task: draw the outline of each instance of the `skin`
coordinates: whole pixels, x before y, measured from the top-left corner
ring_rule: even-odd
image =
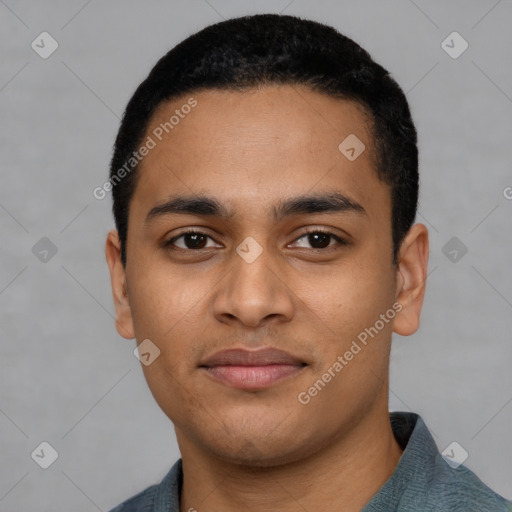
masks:
[[[174,424],[185,470],[180,510],[239,511],[361,510],[391,475],[402,453],[392,434],[388,411],[388,368],[392,332],[407,336],[417,331],[425,289],[428,255],[428,232],[423,224],[414,224],[401,246],[398,266],[392,264],[391,199],[389,186],[377,179],[371,132],[366,112],[353,101],[334,99],[302,86],[269,86],[245,92],[203,91],[193,94],[198,104],[144,159],[129,211],[126,269],[121,263],[119,238],[115,229],[108,233],[106,248],[119,334],[125,338],[150,339],[162,352],[151,365],[142,367],[149,386],[160,407]],[[263,390],[243,390],[213,381],[199,365],[204,358],[226,348],[256,348],[266,346],[281,348],[308,364],[300,372]],[[305,406],[296,399],[347,351],[359,333],[371,326],[398,301],[403,309]],[[275,220],[269,214],[277,203],[294,197],[339,192],[364,207],[364,214],[353,211],[300,213]],[[184,213],[160,215],[145,223],[148,212],[174,195],[213,197],[235,214],[229,218]],[[367,148],[355,161],[349,161],[337,147],[350,134],[356,134]],[[185,103],[189,96],[161,105],[151,122],[147,135]],[[247,263],[235,250],[246,237],[254,237],[263,251],[253,263]],[[183,237],[167,248],[164,243],[192,228],[207,234],[206,248],[194,249]],[[327,248],[318,248],[306,231],[325,230],[346,240],[345,246],[327,237]]]

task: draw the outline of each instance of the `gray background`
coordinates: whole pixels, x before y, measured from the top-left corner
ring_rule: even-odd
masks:
[[[131,94],[159,57],[190,33],[221,19],[256,12],[285,12],[329,23],[367,48],[375,59],[389,69],[407,93],[420,136],[422,186],[419,219],[430,228],[431,256],[422,327],[412,338],[395,337],[392,355],[390,397],[392,410],[412,410],[423,415],[441,450],[455,440],[470,453],[466,464],[499,493],[512,499],[512,342],[512,304],[511,241],[512,201],[505,198],[512,185],[512,71],[510,63],[512,7],[511,0],[453,1],[400,0],[384,1],[154,1],[86,0],[36,2],[0,0],[0,106],[1,110],[0,265],[0,511],[105,511],[146,486],[160,480],[178,456],[173,427],[153,401],[133,352],[135,342],[122,339],[115,330],[109,278],[103,252],[106,233],[112,226],[110,195],[102,201],[94,199],[91,191],[104,183],[119,119]],[[39,468],[30,454],[44,440],[57,450],[59,457],[47,470]],[[43,30],[58,40],[59,48],[45,61],[30,46]],[[440,44],[453,31],[459,32],[470,46],[457,60],[450,57]],[[42,237],[50,238],[58,252],[44,263],[31,250]],[[442,249],[454,235],[469,250],[454,260],[453,246]]]

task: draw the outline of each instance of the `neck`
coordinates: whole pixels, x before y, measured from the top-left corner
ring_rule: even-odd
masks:
[[[268,467],[249,467],[222,460],[201,449],[177,429],[176,431],[182,455],[183,473],[183,486],[181,496],[181,512],[192,510],[215,512],[227,512],[245,510],[293,512],[305,510],[319,510],[318,503],[324,503],[321,509],[341,510],[345,512],[360,511],[392,474],[403,452],[393,436],[386,404],[386,409],[361,420],[356,426],[339,438],[330,440],[329,444],[307,458],[283,465]]]

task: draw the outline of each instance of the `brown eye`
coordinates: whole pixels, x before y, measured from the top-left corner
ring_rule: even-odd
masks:
[[[188,231],[172,238],[168,242],[164,243],[166,247],[183,249],[184,250],[197,250],[214,247],[218,246],[207,234],[193,231]]]
[[[316,230],[318,231],[312,231],[303,235],[297,239],[294,243],[297,247],[306,248],[317,249],[324,249],[338,245],[347,245],[347,242],[338,236],[326,231]]]
[[[319,232],[320,233],[313,233],[307,235],[308,241],[312,247],[316,249],[320,249],[328,247],[330,244],[332,236],[328,234]]]

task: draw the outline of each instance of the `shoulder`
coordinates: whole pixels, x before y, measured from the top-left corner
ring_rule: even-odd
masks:
[[[512,512],[512,503],[496,493],[484,483],[469,469],[457,461],[457,454],[451,450],[450,455],[442,455],[426,425],[420,416],[413,413],[395,412],[390,415],[391,425],[396,439],[403,449],[403,453],[393,474],[365,508],[365,512],[387,512],[391,510],[399,512]]]
[[[109,512],[179,512],[179,502],[183,479],[182,466],[182,460],[179,459],[159,484],[153,485],[125,501]]]
[[[109,512],[152,512],[154,509],[155,497],[158,489],[158,485],[153,485],[142,491],[136,495],[130,498],[114,508]]]
[[[470,470],[464,466],[454,468],[440,460],[436,468],[435,476],[429,487],[426,498],[427,510],[463,512],[512,512],[512,503],[495,492],[484,483]]]

